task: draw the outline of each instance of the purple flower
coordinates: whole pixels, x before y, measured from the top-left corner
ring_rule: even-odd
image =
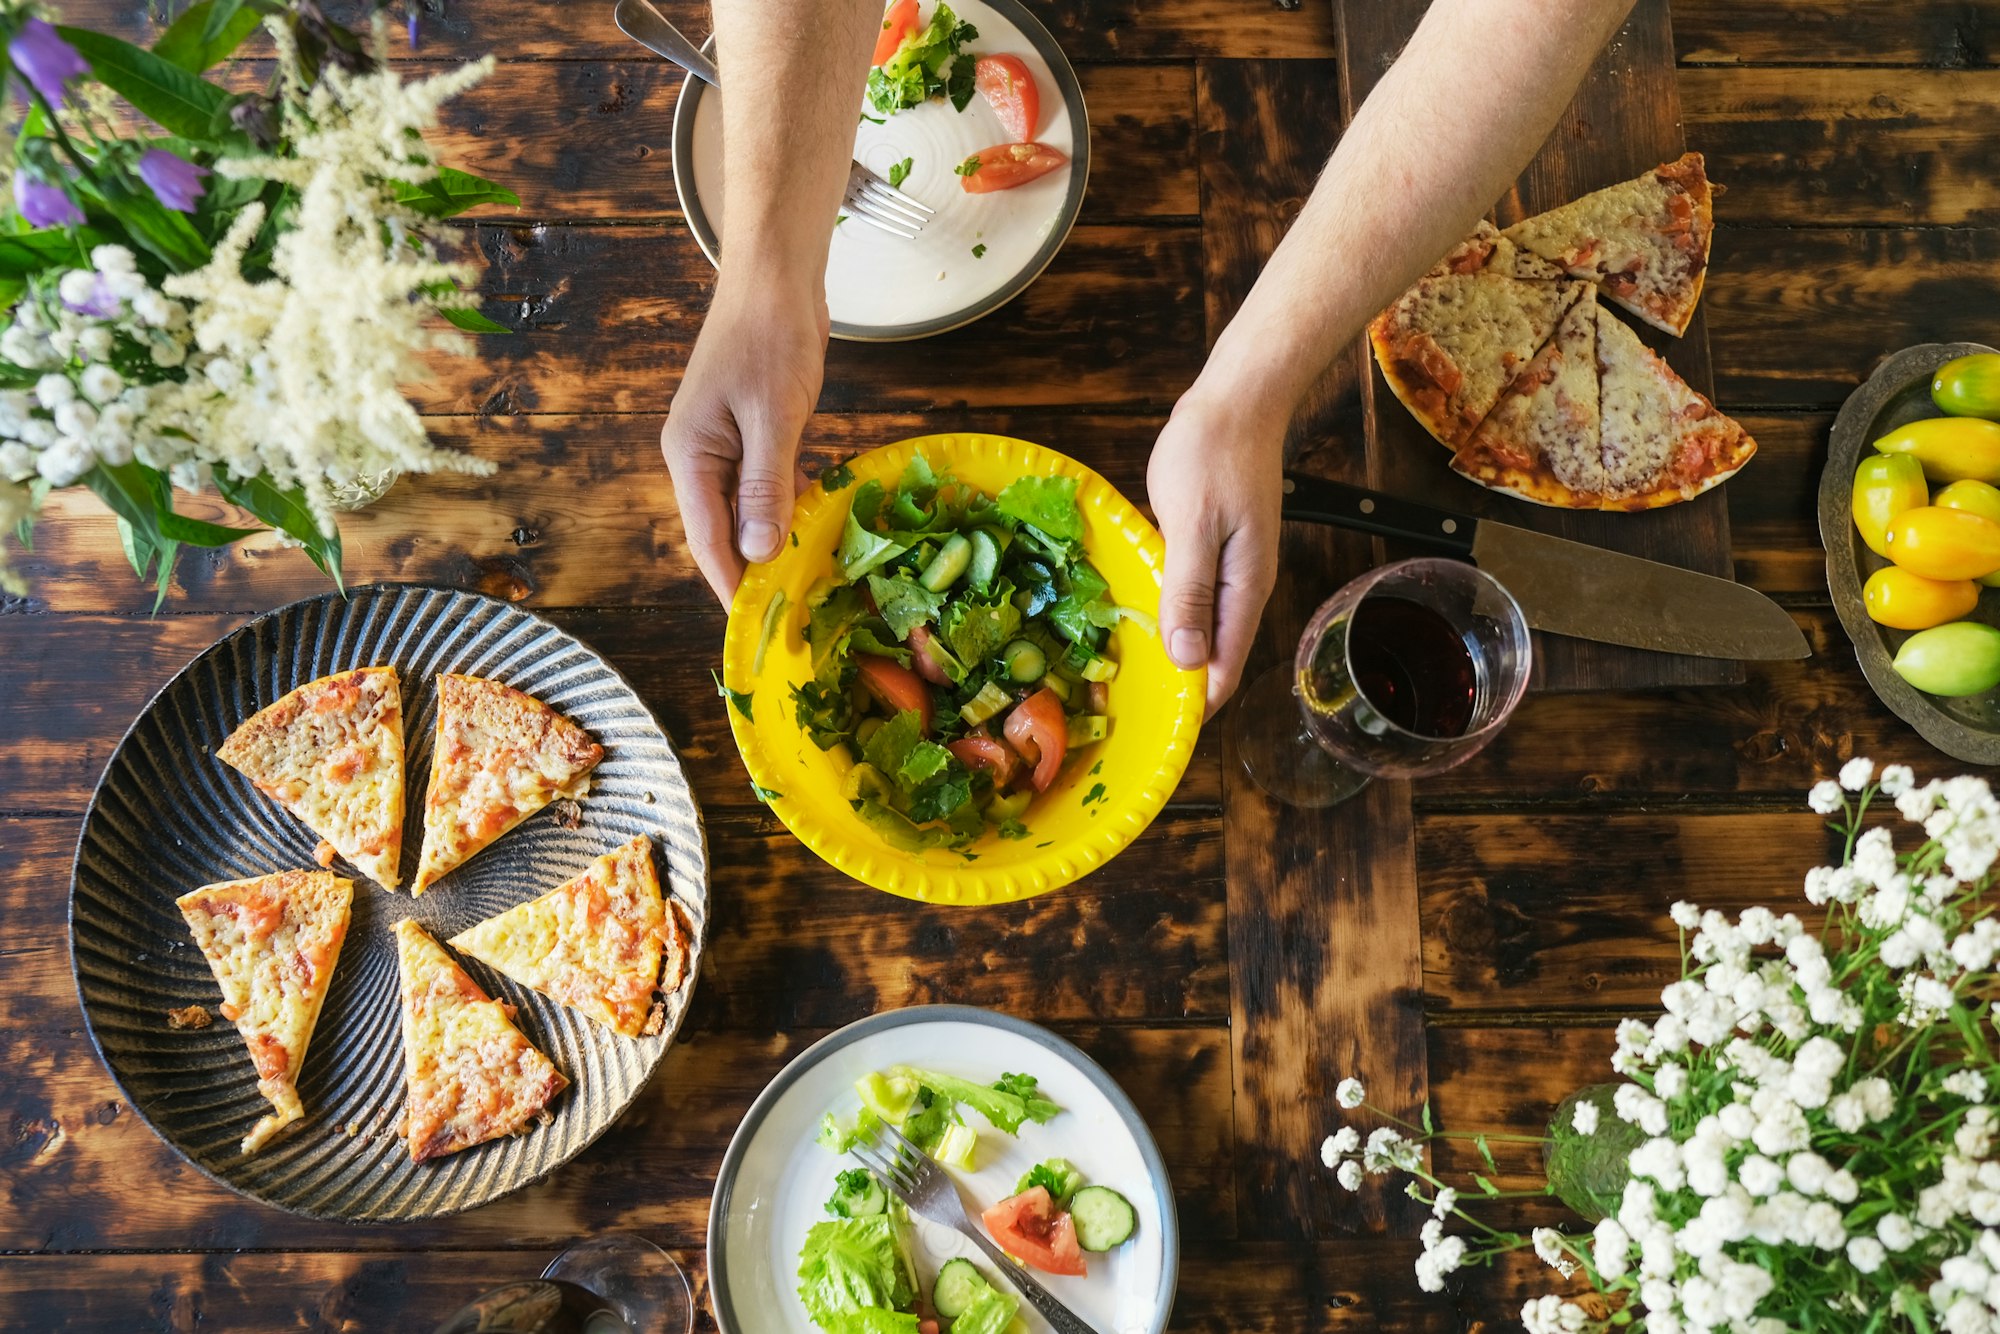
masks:
[[[77,226],[85,221],[84,215],[61,187],[37,179],[25,170],[17,170],[14,177],[15,197],[20,215],[33,227]]]
[[[64,99],[66,83],[89,72],[89,66],[73,47],[59,35],[53,26],[41,18],[29,18],[9,44],[8,48],[13,64],[51,106],[60,105]]]
[[[186,213],[193,212],[196,203],[206,192],[201,179],[211,174],[209,169],[191,163],[168,151],[156,148],[147,150],[140,158],[137,168],[140,177],[165,207]]]

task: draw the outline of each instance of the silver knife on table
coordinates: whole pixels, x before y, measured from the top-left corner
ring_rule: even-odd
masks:
[[[1801,659],[1812,655],[1807,641],[1788,613],[1764,595],[1732,581],[1492,521],[1470,517],[1333,481],[1286,473],[1282,515],[1287,519],[1321,523],[1429,545],[1473,561],[1512,593],[1531,627],[1548,633],[1656,651],[1735,660]]]

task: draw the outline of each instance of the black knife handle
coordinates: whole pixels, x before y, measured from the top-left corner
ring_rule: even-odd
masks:
[[[1353,529],[1384,537],[1409,540],[1445,549],[1461,557],[1470,558],[1478,520],[1339,482],[1287,472],[1284,477],[1283,518]]]

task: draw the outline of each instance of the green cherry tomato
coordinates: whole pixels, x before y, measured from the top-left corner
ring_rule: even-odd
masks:
[[[1947,363],[1936,372],[1931,389],[1932,400],[1940,410],[1948,415],[1965,417],[2000,418],[2000,354],[1985,353],[1961,357]]]
[[[1863,458],[1857,470],[1853,487],[1852,512],[1855,524],[1865,544],[1878,555],[1887,557],[1886,531],[1891,521],[1905,511],[1926,505],[1929,496],[1922,468],[1913,456],[1902,454],[1877,454]]]
[[[1915,633],[1905,642],[1893,660],[1894,668],[1903,679],[1920,691],[1937,696],[1958,697],[1979,694],[2000,685],[2000,629],[1977,622],[1957,621]]]

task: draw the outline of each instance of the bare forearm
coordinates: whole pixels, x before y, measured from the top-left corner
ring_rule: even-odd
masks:
[[[1622,21],[1632,0],[1548,0],[1529,6],[1510,0],[1436,0],[1408,46],[1355,116],[1297,221],[1215,349],[1203,378],[1289,411],[1373,316],[1468,231],[1525,167],[1562,113],[1599,51]]]
[[[723,275],[746,271],[797,279],[817,287],[844,185],[872,46],[880,23],[881,0],[793,0],[775,7],[767,0],[713,0],[717,52],[724,89],[725,228]]]

